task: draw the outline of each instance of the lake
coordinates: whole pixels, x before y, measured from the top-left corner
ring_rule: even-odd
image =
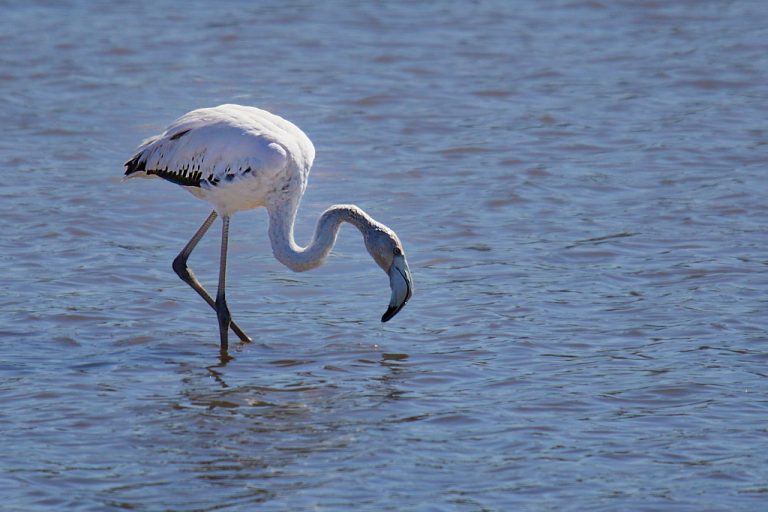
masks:
[[[768,207],[768,9],[752,0],[656,2],[555,0],[451,2],[102,2],[4,2],[0,24],[0,161],[2,165],[0,248],[0,493],[3,510],[333,511],[346,510],[482,511],[762,510],[768,499]],[[239,213],[232,218],[227,293],[233,317],[255,340],[248,345],[231,338],[229,357],[219,355],[216,316],[172,271],[171,262],[209,212],[209,206],[172,184],[158,180],[121,181],[123,166],[139,143],[191,109],[224,103],[258,106],[290,119],[311,137],[318,152],[295,227],[299,242],[310,240],[319,213],[333,203],[355,203],[396,231],[406,247],[415,285],[413,300],[390,323],[379,322],[390,298],[387,278],[370,259],[356,230],[345,226],[326,265],[312,272],[295,274],[272,258],[263,209]],[[204,285],[216,288],[219,236],[218,223],[189,261]]]

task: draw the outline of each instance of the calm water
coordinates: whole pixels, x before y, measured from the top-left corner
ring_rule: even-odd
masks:
[[[4,510],[268,510],[419,510],[429,511],[586,510],[763,510],[768,502],[768,208],[768,51],[768,10],[758,1],[603,2],[573,1],[386,2],[214,3],[183,7],[159,0],[126,6],[77,2],[4,2],[0,24],[0,160],[2,167],[0,246],[0,507]],[[158,181],[119,183],[122,165],[139,142],[188,110],[226,102],[261,106],[294,121],[312,137],[319,152],[298,220],[297,237],[306,241],[320,212],[331,203],[354,202],[397,230],[406,245],[417,290],[413,300],[393,322],[378,323],[390,296],[386,277],[368,258],[356,230],[346,227],[328,264],[312,273],[293,274],[270,256],[263,210],[238,214],[232,224],[229,298],[234,317],[258,342],[234,347],[231,361],[220,360],[214,313],[171,271],[170,262],[209,211],[207,206],[173,185]],[[215,286],[218,246],[216,229],[189,261],[205,284]]]

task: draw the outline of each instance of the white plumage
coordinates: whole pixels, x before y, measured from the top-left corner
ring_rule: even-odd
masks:
[[[361,231],[367,249],[378,265],[388,273],[392,290],[389,307],[381,321],[387,321],[400,311],[412,294],[412,283],[403,248],[396,234],[354,205],[335,205],[321,215],[311,243],[306,247],[301,247],[293,240],[293,226],[301,196],[306,188],[308,176],[315,154],[313,143],[298,127],[283,118],[257,108],[235,105],[222,105],[218,107],[193,110],[175,121],[160,135],[146,139],[126,165],[125,178],[159,177],[182,186],[197,197],[212,203],[214,210],[174,261],[174,270],[216,310],[219,322],[221,349],[227,350],[227,334],[230,327],[244,341],[251,340],[231,319],[225,297],[226,259],[229,219],[236,211],[261,207],[267,208],[270,217],[269,236],[275,258],[297,272],[321,265],[333,246],[341,223],[350,222]],[[218,292],[215,301],[197,280],[186,264],[190,254],[218,216],[222,216],[222,242]]]
[[[142,167],[136,171],[156,170],[149,175],[145,172],[134,172],[130,167],[125,174],[129,177],[158,175],[184,185],[196,196],[212,203],[220,215],[230,214],[236,211],[264,206],[272,202],[285,200],[286,194],[296,194],[295,187],[300,186],[299,194],[303,194],[315,153],[313,144],[301,130],[290,122],[261,109],[236,105],[223,105],[218,107],[200,109],[187,113],[168,127],[163,134],[150,138],[143,142],[134,158]]]

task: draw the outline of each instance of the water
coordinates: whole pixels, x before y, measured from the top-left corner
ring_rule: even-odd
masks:
[[[4,510],[438,510],[759,510],[765,507],[768,485],[766,442],[768,337],[767,178],[768,12],[759,1],[601,2],[554,0],[544,2],[214,3],[182,7],[162,0],[115,5],[74,2],[7,2],[0,23],[0,161],[2,165],[0,248],[0,494]],[[209,212],[205,204],[159,180],[120,184],[121,165],[139,142],[188,110],[226,102],[262,106],[295,122],[311,136],[319,153],[298,218],[297,237],[306,241],[320,212],[331,203],[355,202],[397,231],[406,246],[416,286],[414,300],[388,325],[377,322],[389,298],[386,276],[369,259],[355,230],[345,227],[329,264],[311,273],[293,274],[271,258],[264,211],[237,214],[232,225],[229,298],[234,317],[258,342],[233,347],[230,360],[219,359],[215,315],[172,271],[169,263]],[[218,233],[214,230],[189,261],[205,284],[215,287]]]

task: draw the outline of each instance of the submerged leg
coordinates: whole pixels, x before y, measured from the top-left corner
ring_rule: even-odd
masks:
[[[220,266],[219,279],[215,307],[219,324],[220,336],[221,350],[226,351],[228,347],[228,332],[231,322],[231,316],[226,302],[225,293],[226,267],[226,263],[228,243],[228,235],[230,218],[227,214],[222,217],[222,229],[220,259]]]
[[[187,261],[191,253],[199,242],[207,232],[217,217],[216,211],[213,211],[204,222],[192,238],[173,261],[173,268],[179,277],[191,287],[215,310],[217,309],[216,302],[198,281],[192,270],[188,268]],[[244,342],[250,342],[251,340],[234,321],[230,321],[230,326],[234,333]]]

